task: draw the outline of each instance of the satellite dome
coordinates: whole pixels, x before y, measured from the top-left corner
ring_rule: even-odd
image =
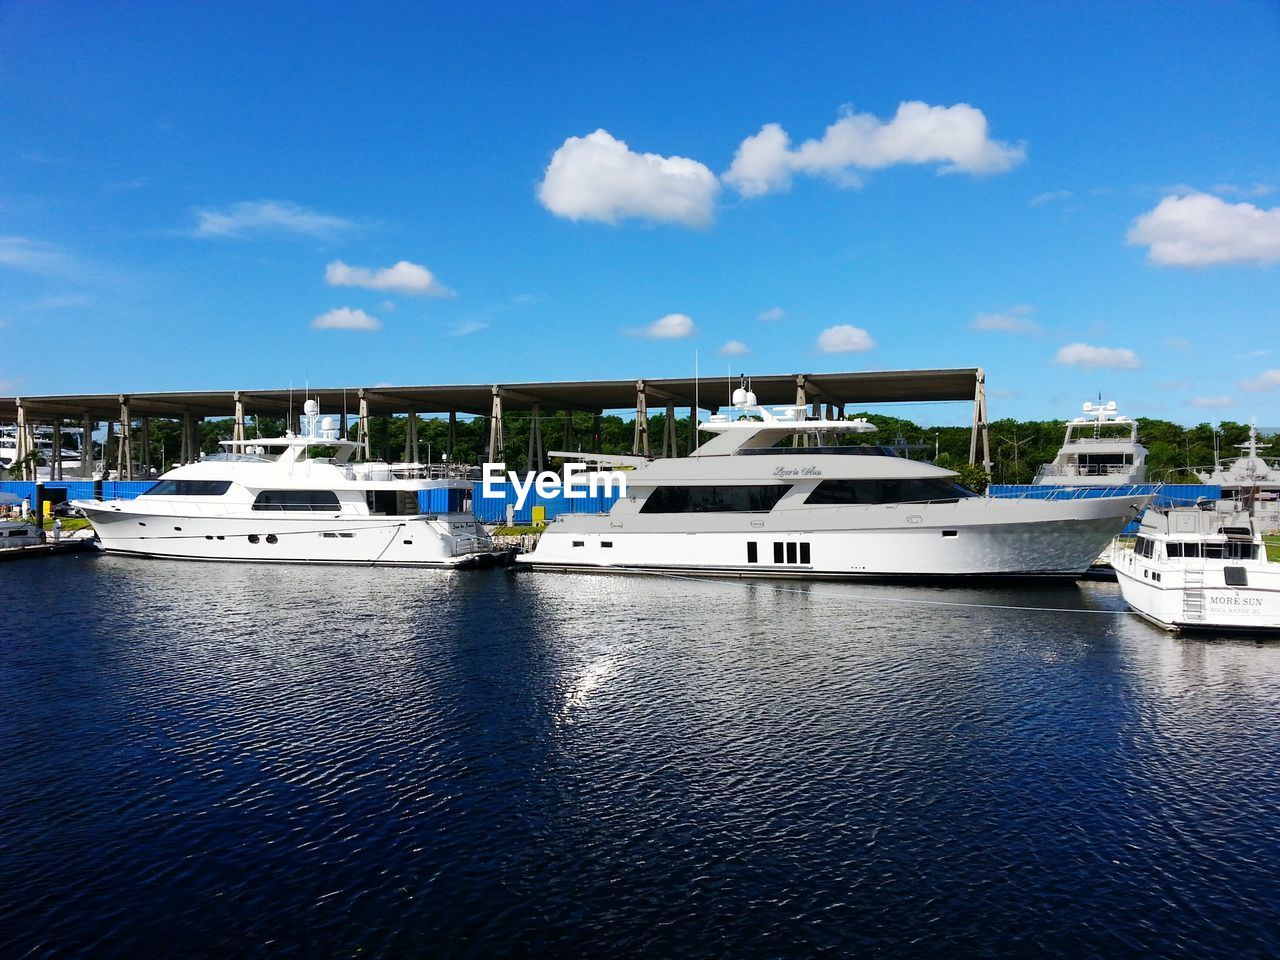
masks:
[[[304,404],[303,411],[305,416],[314,417],[319,414],[319,405],[317,401],[313,399],[308,399]]]

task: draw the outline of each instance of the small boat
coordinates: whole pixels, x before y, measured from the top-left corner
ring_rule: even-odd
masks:
[[[1173,631],[1195,630],[1261,632],[1280,632],[1280,563],[1269,561],[1257,520],[1234,503],[1207,501],[1198,506],[1146,510],[1133,546],[1116,545],[1111,558],[1125,601],[1133,611],[1161,627]]]
[[[332,418],[321,418],[316,400],[306,401],[301,433],[276,438],[220,441],[225,452],[167,471],[149,491],[133,500],[76,500],[71,503],[84,511],[106,552],[175,559],[270,563],[298,563],[460,567],[505,561],[509,552],[497,549],[470,507],[471,485],[462,479],[422,477],[423,467],[352,461],[362,445],[339,436]]]
[[[1147,449],[1138,442],[1138,422],[1118,414],[1115,400],[1104,403],[1083,403],[1083,415],[1067,421],[1064,442],[1052,462],[1041,467],[1033,483],[1040,486],[1105,487],[1139,484],[1145,481]]]
[[[24,521],[8,519],[0,521],[0,549],[7,550],[38,545],[45,542],[43,531],[37,525]]]

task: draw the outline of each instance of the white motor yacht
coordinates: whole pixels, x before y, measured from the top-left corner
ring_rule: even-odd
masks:
[[[1146,496],[1052,499],[982,497],[958,485],[955,473],[927,463],[902,458],[886,447],[858,445],[778,446],[814,434],[857,434],[875,429],[863,420],[805,420],[805,407],[762,408],[748,391],[735,391],[737,420],[717,414],[701,428],[717,435],[685,458],[638,461],[626,475],[626,493],[606,515],[562,515],[547,526],[532,553],[518,557],[517,562],[544,569],[645,570],[739,576],[836,577],[1079,576],[1148,501]]]
[[[1084,415],[1067,421],[1064,441],[1053,461],[1041,467],[1033,483],[1042,486],[1120,486],[1145,482],[1147,449],[1138,442],[1138,423],[1119,414],[1114,400],[1104,403],[1083,403]]]
[[[331,419],[320,419],[316,401],[308,400],[301,435],[267,439],[221,441],[225,451],[165,473],[147,493],[133,500],[77,500],[72,503],[83,510],[107,552],[170,558],[251,562],[288,562],[461,567],[503,558],[470,508],[471,485],[463,480],[414,477],[420,470],[393,471],[389,464],[351,462],[360,445],[339,436]],[[441,508],[428,513],[420,507],[419,493],[433,490]]]
[[[1111,558],[1126,603],[1138,614],[1170,631],[1198,630],[1266,632],[1280,630],[1280,564],[1269,561],[1256,521],[1245,511],[1225,502],[1146,511],[1133,546],[1116,545]]]
[[[1280,460],[1269,461],[1258,453],[1268,448],[1267,444],[1260,443],[1256,424],[1251,424],[1248,442],[1239,445],[1243,455],[1228,462],[1218,461],[1212,470],[1197,471],[1197,475],[1203,483],[1221,486],[1222,500],[1232,500],[1245,507],[1266,531],[1280,528]]]

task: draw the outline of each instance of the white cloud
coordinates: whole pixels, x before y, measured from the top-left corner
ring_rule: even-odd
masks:
[[[1134,369],[1141,366],[1141,362],[1132,350],[1125,348],[1115,348],[1091,346],[1081,343],[1073,343],[1059,349],[1054,359],[1056,363],[1090,369],[1099,368]]]
[[[70,260],[61,249],[50,243],[12,235],[0,236],[0,265],[23,271],[46,275],[63,273],[70,269]]]
[[[731,356],[748,354],[750,352],[749,348],[742,342],[737,340],[730,340],[721,346],[717,352],[722,355]]]
[[[787,188],[794,173],[824,176],[846,187],[862,186],[857,171],[877,169],[899,164],[941,163],[940,172],[995,173],[1008,170],[1025,159],[1025,147],[989,139],[987,119],[982,111],[962,102],[949,107],[933,106],[917,101],[900,102],[896,115],[885,123],[869,113],[855,114],[846,108],[837,121],[828,127],[821,139],[811,139],[792,149],[787,132],[778,124],[772,122],[741,143],[723,180],[747,197]]]
[[[772,322],[780,320],[784,318],[786,314],[783,308],[775,306],[760,313],[757,318],[761,322]]]
[[[473,320],[462,321],[455,325],[449,333],[450,336],[458,337],[465,336],[487,329],[490,325],[487,321]]]
[[[982,331],[993,331],[1020,334],[1041,332],[1041,326],[1029,318],[1035,308],[1028,305],[1017,305],[1002,313],[990,313],[978,314],[970,324],[971,329]]]
[[[195,235],[199,237],[240,237],[251,234],[272,233],[289,233],[312,237],[327,238],[353,229],[356,225],[345,219],[312,211],[293,204],[274,201],[239,202],[222,210],[196,209],[197,224]]]
[[[654,321],[646,327],[624,331],[630,335],[641,336],[654,339],[669,339],[686,338],[692,336],[696,330],[693,320],[687,315],[676,313],[664,316]]]
[[[314,318],[311,322],[312,329],[337,329],[371,331],[381,330],[381,321],[359,309],[343,307],[333,309]]]
[[[1222,407],[1234,405],[1234,401],[1232,397],[1228,396],[1207,396],[1193,398],[1190,402],[1192,406],[1203,408],[1209,408]]]
[[[627,217],[705,227],[712,219],[714,201],[721,187],[716,177],[706,166],[689,158],[632,152],[625,143],[601,129],[584,137],[569,137],[555,152],[536,191],[540,201],[551,213],[573,220],[589,220],[614,223]]]
[[[1257,377],[1241,381],[1239,385],[1243,390],[1250,392],[1267,392],[1280,386],[1280,369],[1271,369],[1265,371]]]
[[[375,290],[384,290],[411,295],[443,297],[453,296],[453,291],[443,285],[426,267],[402,260],[390,267],[376,270],[350,266],[341,261],[333,261],[326,266],[325,278],[328,285],[358,287]]]
[[[1070,199],[1074,195],[1071,190],[1060,190],[1042,193],[1032,198],[1030,202],[1030,206],[1037,207],[1056,201]]]
[[[1245,202],[1230,204],[1215,196],[1197,193],[1184,196],[1167,196],[1152,210],[1137,218],[1126,236],[1128,244],[1149,246],[1148,261],[1157,265],[1191,267],[1244,263],[1267,264],[1280,262],[1280,208],[1265,210]]]
[[[1164,345],[1169,348],[1182,350],[1187,349],[1191,346],[1190,341],[1183,337],[1179,336],[1172,336],[1164,339]]]
[[[874,346],[874,342],[865,329],[846,324],[841,324],[824,329],[818,337],[817,345],[819,350],[825,353],[858,352],[871,350]]]

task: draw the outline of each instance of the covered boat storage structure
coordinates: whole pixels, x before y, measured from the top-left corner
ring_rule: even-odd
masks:
[[[662,378],[629,380],[290,389],[162,392],[0,397],[0,422],[16,425],[18,479],[36,480],[32,458],[37,427],[53,432],[53,450],[61,450],[63,434],[79,432],[85,446],[100,424],[108,425],[103,461],[119,479],[153,476],[147,439],[151,419],[170,419],[181,423],[179,462],[199,460],[199,422],[208,418],[234,418],[233,439],[246,439],[246,422],[258,415],[289,419],[296,432],[304,399],[317,398],[323,411],[340,419],[343,436],[353,419],[365,458],[370,458],[370,419],[408,415],[405,460],[418,462],[417,415],[449,416],[450,460],[458,415],[488,417],[488,459],[501,460],[504,414],[513,410],[531,414],[529,468],[541,469],[546,457],[540,422],[544,412],[586,412],[598,416],[608,411],[634,411],[633,454],[676,456],[675,413],[678,409],[715,411],[729,395],[724,378]],[[990,468],[984,371],[978,368],[751,376],[751,387],[762,405],[811,405],[814,415],[839,416],[849,405],[931,402],[971,402],[973,409],[969,461]],[[665,429],[662,437],[650,437],[649,411],[665,410]],[[92,476],[92,458],[82,458],[81,477]]]

